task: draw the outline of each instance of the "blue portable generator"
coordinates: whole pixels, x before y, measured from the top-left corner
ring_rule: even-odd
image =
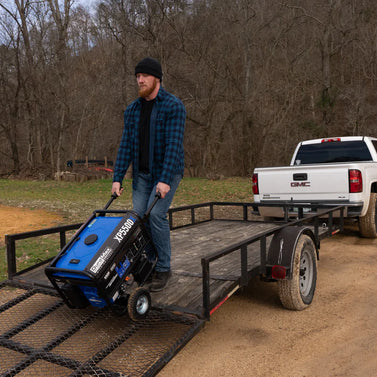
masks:
[[[68,243],[51,262],[45,270],[47,277],[68,306],[72,308],[82,308],[90,305],[100,308],[108,306],[121,315],[127,311],[133,321],[144,318],[150,309],[151,301],[149,291],[143,286],[151,274],[157,261],[157,254],[145,224],[152,209],[160,197],[158,193],[150,207],[142,218],[132,211],[112,211],[107,209],[118,195],[114,194],[110,200],[103,209],[94,211],[92,216],[85,222]]]

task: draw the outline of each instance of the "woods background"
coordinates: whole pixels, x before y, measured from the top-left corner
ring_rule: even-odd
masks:
[[[195,176],[214,174],[248,176],[255,166],[288,164],[296,143],[303,139],[332,136],[361,135],[377,136],[377,2],[372,0],[103,0],[92,4],[70,0],[0,0],[0,174],[49,174],[66,169],[66,160],[86,157],[115,159],[123,127],[123,110],[137,95],[134,66],[142,57],[151,56],[162,61],[164,87],[181,98],[187,109],[185,148],[187,174]]]

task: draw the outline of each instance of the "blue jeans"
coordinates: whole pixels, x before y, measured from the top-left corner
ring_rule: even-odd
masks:
[[[170,269],[171,250],[170,237],[170,229],[167,214],[169,208],[172,202],[175,192],[182,178],[182,175],[174,175],[170,185],[170,191],[166,194],[165,198],[159,200],[151,211],[147,227],[150,232],[158,254],[158,259],[155,270],[161,272],[169,271]],[[156,192],[156,184],[154,184],[150,174],[139,173],[136,186],[133,189],[133,210],[141,217],[142,217],[155,198]]]

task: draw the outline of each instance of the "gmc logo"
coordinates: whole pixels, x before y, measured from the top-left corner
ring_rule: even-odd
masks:
[[[291,182],[291,187],[310,187],[311,183],[310,185],[310,182]]]

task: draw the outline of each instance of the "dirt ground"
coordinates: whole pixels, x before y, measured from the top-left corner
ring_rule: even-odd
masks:
[[[61,217],[53,213],[42,210],[32,210],[25,208],[17,208],[0,205],[0,245],[4,245],[4,238],[5,234],[11,234],[30,231],[54,226],[62,220]]]
[[[223,376],[246,377],[254,376],[261,377],[320,377],[331,376],[352,377],[357,376],[368,377],[377,376],[377,285],[375,280],[377,275],[377,240],[359,238],[356,228],[349,228],[344,233],[323,241],[321,246],[317,286],[314,301],[308,309],[301,312],[288,311],[282,307],[279,301],[276,284],[261,282],[257,279],[253,280],[248,288],[234,295],[212,315],[211,320],[173,359],[157,376],[162,377],[219,377]],[[0,206],[1,219],[0,228],[0,236],[3,243],[4,234],[30,230],[53,225],[59,220],[58,216],[43,211],[20,209],[13,209],[8,213],[8,209]]]

